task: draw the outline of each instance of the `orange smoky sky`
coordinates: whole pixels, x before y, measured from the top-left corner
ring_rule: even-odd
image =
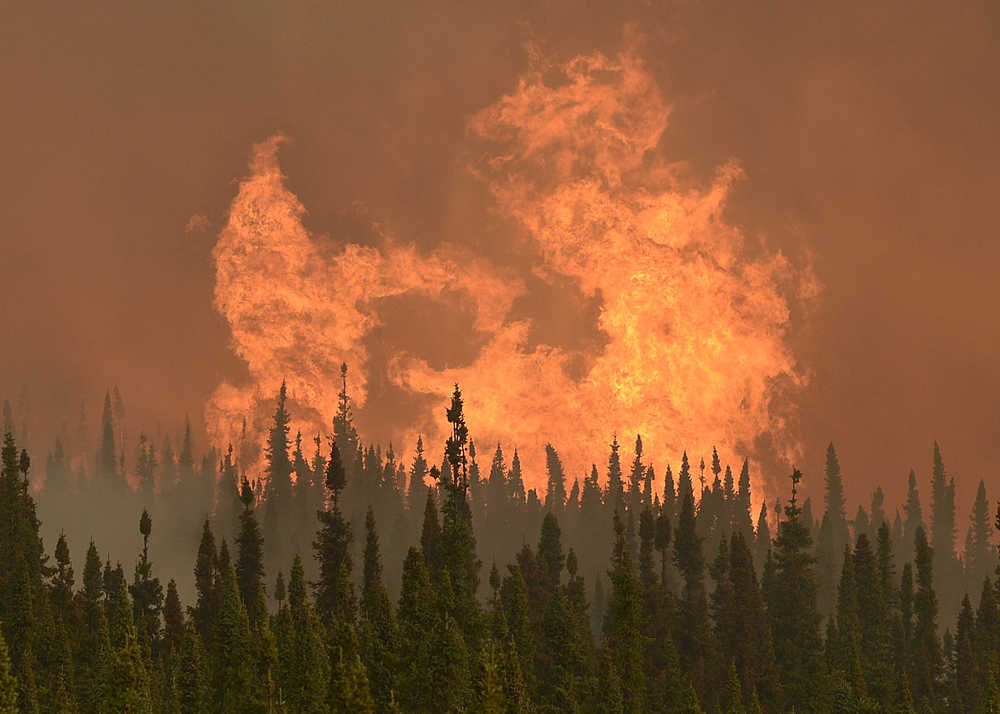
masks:
[[[659,470],[687,447],[696,461],[716,444],[727,461],[750,454],[756,478],[773,485],[789,459],[805,467],[808,493],[819,497],[823,451],[836,441],[853,502],[866,500],[876,481],[898,503],[910,468],[916,468],[926,503],[931,442],[939,439],[965,511],[979,479],[1000,487],[990,452],[1000,436],[1000,326],[996,274],[1000,261],[993,206],[998,180],[996,4],[866,3],[292,3],[106,3],[98,10],[43,2],[11,8],[0,37],[4,104],[0,211],[2,252],[0,393],[14,400],[26,384],[32,410],[32,445],[44,451],[62,425],[77,423],[81,399],[93,425],[105,387],[118,383],[137,429],[175,433],[189,413],[203,438],[227,439],[238,412],[257,413],[283,377],[288,379],[303,428],[329,421],[340,360],[348,361],[362,435],[410,452],[417,431],[432,435],[447,384],[458,379],[468,392],[470,427],[482,450],[501,438],[508,454],[516,444],[539,482],[539,444],[551,439],[577,474],[592,461],[603,462],[614,431],[627,458],[640,431]]]

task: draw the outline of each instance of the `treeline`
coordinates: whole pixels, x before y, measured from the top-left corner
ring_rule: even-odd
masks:
[[[623,469],[617,442],[613,443],[602,488],[597,469],[569,488],[557,451],[548,447],[545,498],[526,488],[516,451],[509,467],[499,445],[485,474],[468,434],[457,388],[447,415],[453,431],[440,466],[429,466],[421,444],[409,468],[357,439],[344,386],[332,439],[307,460],[300,437],[291,440],[285,391],[281,389],[265,450],[266,474],[251,484],[231,449],[218,461],[218,486],[189,505],[201,515],[187,560],[196,566],[187,609],[174,579],[164,587],[154,573],[150,545],[153,524],[172,518],[151,487],[154,517],[144,510],[138,524],[142,543],[131,578],[90,542],[78,588],[65,533],[56,542],[53,565],[45,555],[29,481],[31,461],[7,434],[2,453],[0,615],[6,647],[0,647],[0,711],[313,712],[333,711],[636,712],[642,711],[781,712],[789,711],[980,712],[999,711],[1000,621],[990,509],[981,483],[963,559],[955,554],[954,485],[935,446],[931,535],[927,534],[913,477],[906,507],[890,522],[877,489],[870,510],[846,519],[842,476],[832,445],[827,456],[825,514],[818,524],[797,495],[801,473],[793,472],[788,498],[773,521],[765,504],[752,525],[748,463],[737,476],[714,455],[709,466],[699,464],[699,495],[687,456],[659,482],[637,439],[631,466]],[[104,467],[127,499],[142,491],[125,488],[120,466]],[[959,592],[955,618],[940,606]],[[191,482],[204,489],[213,467]]]

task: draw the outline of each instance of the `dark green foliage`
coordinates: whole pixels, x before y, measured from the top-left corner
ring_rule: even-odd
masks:
[[[330,659],[327,652],[325,632],[315,611],[307,600],[306,587],[303,566],[300,556],[296,556],[291,569],[288,591],[289,604],[282,607],[277,616],[275,625],[278,662],[276,681],[278,692],[288,713],[305,714],[325,711],[330,683]]]
[[[616,537],[612,566],[609,575],[611,590],[608,607],[605,615],[603,647],[607,650],[621,680],[622,699],[625,711],[642,711],[646,701],[646,688],[644,662],[642,607],[642,595],[629,550],[626,546],[623,526],[619,517],[614,520]]]
[[[565,485],[566,478],[561,461],[557,452],[551,444],[546,444],[545,448],[546,456],[546,466],[548,477],[545,501],[545,506],[550,509],[561,510],[565,504],[567,495]]]
[[[229,565],[222,573],[219,609],[214,628],[214,649],[211,667],[213,673],[212,696],[215,712],[252,712],[257,704],[252,692],[253,677],[252,664],[248,654],[250,647],[250,625],[245,606],[241,597],[235,571]]]
[[[353,623],[356,616],[356,601],[350,578],[352,563],[350,551],[351,534],[349,524],[345,522],[339,508],[338,495],[344,485],[343,468],[340,464],[336,443],[331,442],[331,454],[327,464],[326,484],[330,494],[330,507],[317,512],[320,527],[313,543],[313,549],[319,565],[319,579],[313,583],[317,611],[324,624],[329,627],[333,622]]]
[[[682,497],[677,528],[674,538],[674,561],[683,579],[682,591],[678,604],[678,612],[676,641],[682,668],[689,673],[697,691],[703,692],[706,682],[710,641],[710,628],[707,597],[705,587],[705,566],[702,548],[702,540],[697,531],[693,498],[683,486],[684,493]],[[686,481],[682,468],[682,484]]]
[[[389,703],[389,694],[395,690],[396,663],[394,658],[397,650],[397,627],[388,592],[382,580],[382,566],[379,542],[373,511],[369,508],[366,519],[366,542],[364,554],[361,608],[360,643],[362,660],[367,670],[374,700],[379,711],[385,710]]]
[[[933,551],[928,543],[924,529],[919,527],[916,534],[915,560],[916,572],[916,591],[913,601],[915,620],[911,646],[910,680],[914,701],[920,709],[935,706],[939,699],[944,665],[938,630],[938,604],[934,588]]]
[[[0,714],[18,714],[18,682],[13,673],[6,642],[0,634]]]
[[[178,710],[183,714],[192,714],[205,711],[209,705],[208,663],[198,631],[189,623],[185,628],[182,636],[179,657],[179,671],[177,677],[177,698]]]
[[[265,573],[263,551],[264,540],[259,527],[253,503],[253,499],[248,483],[244,480],[242,492],[244,508],[240,516],[240,529],[236,540],[237,548],[237,558],[235,569],[241,597],[252,622],[257,621],[266,614],[257,610],[256,603],[258,592],[263,590],[263,581]]]
[[[554,445],[546,450],[545,502],[525,486],[518,452],[507,466],[499,443],[483,479],[457,386],[446,414],[451,429],[441,467],[428,468],[421,439],[408,476],[391,445],[362,444],[354,427],[344,380],[328,454],[307,459],[298,433],[289,452],[289,401],[282,389],[266,445],[266,474],[246,476],[260,446],[241,442],[220,456],[210,449],[197,472],[190,423],[185,423],[179,454],[140,438],[134,471],[123,469],[124,412],[111,401],[102,477],[139,486],[135,499],[142,545],[132,578],[90,544],[77,591],[67,538],[54,531],[52,560],[43,555],[27,454],[5,438],[0,477],[0,711],[55,712],[526,712],[986,712],[1000,710],[1000,621],[987,482],[979,483],[962,560],[954,551],[954,487],[935,448],[932,537],[947,552],[941,557],[924,532],[914,477],[905,508],[894,515],[877,485],[854,521],[855,543],[849,543],[844,480],[832,444],[827,452],[825,516],[815,524],[807,501],[800,507],[798,470],[785,509],[761,504],[756,530],[752,527],[749,463],[737,475],[714,449],[695,485],[686,453],[677,474],[665,463],[662,500],[641,438],[625,473],[613,439],[604,490],[596,466],[566,494],[566,472]],[[171,562],[149,556],[154,519],[161,543],[188,542],[189,557],[196,550],[194,518],[203,523],[190,596],[183,578],[162,588],[153,574],[170,574]],[[47,482],[69,488],[75,479],[61,441],[47,461]],[[307,537],[313,539],[315,567],[294,554]],[[279,570],[272,600],[267,601],[263,575]],[[494,562],[487,585],[480,583],[480,556]],[[214,512],[203,487],[219,474]],[[820,638],[823,597],[831,615]],[[236,537],[233,563],[224,536]],[[315,526],[302,516],[317,511]]]
[[[810,537],[806,526],[801,520],[801,511],[797,503],[797,487],[802,473],[795,469],[792,476],[792,497],[784,510],[785,518],[780,524],[774,546],[775,576],[765,589],[772,630],[776,660],[785,698],[785,707],[803,711],[816,711],[816,688],[822,677],[821,649],[819,631],[820,616],[816,607],[816,586]]]

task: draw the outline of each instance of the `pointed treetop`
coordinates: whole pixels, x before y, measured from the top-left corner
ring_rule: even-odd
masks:
[[[452,425],[452,434],[446,442],[446,455],[452,471],[452,481],[459,490],[464,492],[467,487],[466,456],[466,445],[468,438],[468,429],[465,422],[463,411],[463,401],[460,386],[456,382],[450,406],[446,410],[447,421]]]
[[[254,501],[254,493],[245,475],[244,475],[242,479],[240,498],[245,508],[249,509]]]

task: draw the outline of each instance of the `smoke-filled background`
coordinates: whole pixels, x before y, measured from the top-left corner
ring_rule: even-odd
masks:
[[[0,39],[4,104],[0,214],[2,251],[0,391],[27,426],[29,444],[42,455],[58,433],[96,435],[105,388],[118,384],[133,431],[177,435],[189,413],[199,447],[232,439],[247,413],[251,433],[262,427],[281,378],[288,379],[294,417],[305,432],[330,423],[345,359],[362,438],[389,441],[409,457],[417,433],[438,437],[448,385],[462,381],[473,438],[521,449],[530,487],[541,481],[541,445],[551,439],[565,456],[571,478],[605,457],[614,431],[626,445],[641,431],[653,462],[677,462],[681,448],[707,458],[716,443],[728,461],[749,454],[769,490],[789,459],[818,476],[826,443],[836,441],[852,501],[866,500],[874,481],[898,504],[911,466],[926,485],[932,440],[938,439],[959,482],[960,514],[980,477],[995,482],[992,449],[1000,435],[995,210],[998,179],[996,3],[400,3],[102,4],[100,8],[38,3],[9,8]]]

